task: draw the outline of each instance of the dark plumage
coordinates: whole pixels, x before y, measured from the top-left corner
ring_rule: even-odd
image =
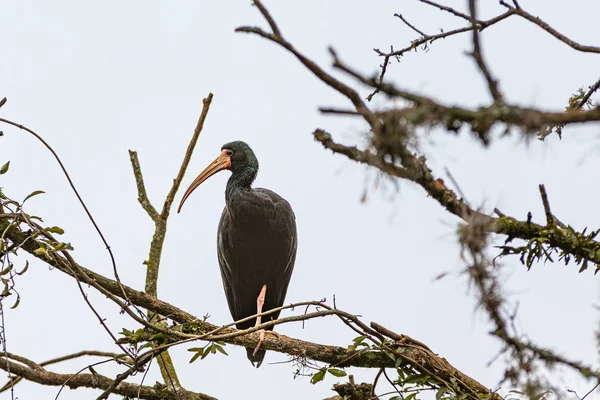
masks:
[[[266,284],[263,312],[283,305],[295,262],[297,246],[297,233],[294,213],[289,203],[279,195],[267,189],[253,189],[251,186],[258,172],[258,162],[253,152],[245,142],[236,141],[223,145],[221,156],[205,169],[191,185],[184,196],[179,209],[193,190],[212,175],[223,169],[229,169],[232,173],[226,188],[226,204],[218,226],[217,253],[226,297],[232,317],[236,321],[257,313],[257,298]],[[248,359],[259,367],[266,353],[258,347],[254,349],[247,349]],[[238,329],[248,329],[256,324],[256,318],[236,325]],[[278,318],[279,311],[262,318],[262,322]]]

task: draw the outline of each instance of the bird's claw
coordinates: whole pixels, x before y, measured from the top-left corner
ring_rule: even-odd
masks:
[[[281,339],[281,336],[276,332],[270,330],[268,331],[262,329],[260,330],[259,331],[259,340],[255,349],[253,353],[253,356],[255,356],[263,342],[265,338],[265,334],[268,333],[276,336],[278,338],[276,339]]]

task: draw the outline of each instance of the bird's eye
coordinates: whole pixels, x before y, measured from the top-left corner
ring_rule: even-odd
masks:
[[[230,157],[233,155],[233,151],[228,149],[226,151],[226,155]]]

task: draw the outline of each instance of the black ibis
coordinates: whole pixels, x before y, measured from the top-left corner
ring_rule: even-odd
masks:
[[[218,225],[217,253],[224,289],[231,315],[235,321],[279,307],[283,305],[295,262],[297,247],[297,232],[294,212],[289,203],[271,190],[251,187],[259,168],[258,161],[253,151],[245,142],[235,141],[226,144],[222,147],[220,156],[200,173],[185,192],[178,209],[178,213],[185,201],[196,188],[211,176],[220,171],[228,169],[232,173],[227,183],[225,195],[226,203]],[[261,329],[259,342],[254,349],[247,348],[247,355],[253,366],[260,367],[266,352],[259,348],[264,339],[265,331]],[[248,329],[261,323],[261,316],[235,325],[240,329]],[[269,320],[278,318],[280,312],[275,312],[263,318]],[[270,326],[267,331],[275,334]]]

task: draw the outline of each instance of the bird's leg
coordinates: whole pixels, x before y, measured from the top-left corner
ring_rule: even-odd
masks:
[[[262,306],[263,308],[266,292],[266,285],[263,285],[258,297],[257,298],[257,314],[261,314],[262,312]],[[257,326],[261,324],[261,317],[260,315],[256,318],[256,322],[255,326]]]
[[[264,284],[257,298],[257,314],[261,314],[264,303],[267,288]],[[259,332],[259,341],[252,355],[256,355],[256,354],[264,340],[265,336],[265,333],[269,333],[274,335],[280,338],[279,334],[273,331],[266,331],[262,328]],[[256,322],[255,326],[261,325],[261,316],[256,317]]]

